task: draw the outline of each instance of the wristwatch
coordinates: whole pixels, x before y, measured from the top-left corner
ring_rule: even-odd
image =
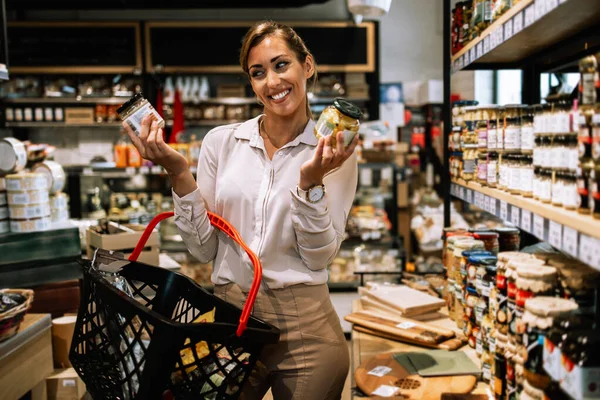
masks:
[[[302,189],[297,186],[297,195],[302,198],[311,203],[316,203],[320,201],[324,197],[325,193],[325,187],[322,183],[321,185],[317,185],[310,187],[307,191]]]

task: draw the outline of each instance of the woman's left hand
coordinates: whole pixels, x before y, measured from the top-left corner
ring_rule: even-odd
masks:
[[[307,190],[314,185],[319,185],[323,183],[323,178],[331,171],[341,166],[353,153],[359,141],[358,133],[354,138],[348,147],[344,148],[344,136],[342,132],[338,132],[336,139],[336,147],[331,146],[331,136],[324,138],[320,138],[313,158],[307,161],[301,166],[299,187],[303,190]]]

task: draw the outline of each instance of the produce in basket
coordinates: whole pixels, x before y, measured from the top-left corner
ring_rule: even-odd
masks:
[[[0,314],[8,311],[26,302],[26,297],[18,293],[0,293]]]

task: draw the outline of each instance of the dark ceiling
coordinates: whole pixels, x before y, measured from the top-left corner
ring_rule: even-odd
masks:
[[[115,9],[210,9],[237,8],[287,8],[300,7],[312,4],[320,4],[325,3],[330,0],[6,0],[6,6],[8,10],[74,10]]]

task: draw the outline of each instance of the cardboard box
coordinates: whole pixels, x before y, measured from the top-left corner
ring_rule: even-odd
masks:
[[[108,225],[110,234],[101,234],[89,227],[87,231],[87,255],[89,259],[93,258],[94,252],[97,248],[119,251],[124,253],[126,258],[130,255],[140,239],[146,226],[135,224],[128,224],[120,225],[112,223]],[[143,250],[138,259],[140,262],[156,266],[159,266],[159,246],[160,242],[158,232],[155,228],[150,236]]]
[[[65,124],[92,124],[95,122],[94,117],[94,108],[76,107],[69,108],[65,108]]]
[[[46,378],[46,383],[48,396],[48,400],[80,400],[85,396],[86,388],[84,383],[73,368],[69,368],[67,369],[60,369],[53,371],[55,372]]]

